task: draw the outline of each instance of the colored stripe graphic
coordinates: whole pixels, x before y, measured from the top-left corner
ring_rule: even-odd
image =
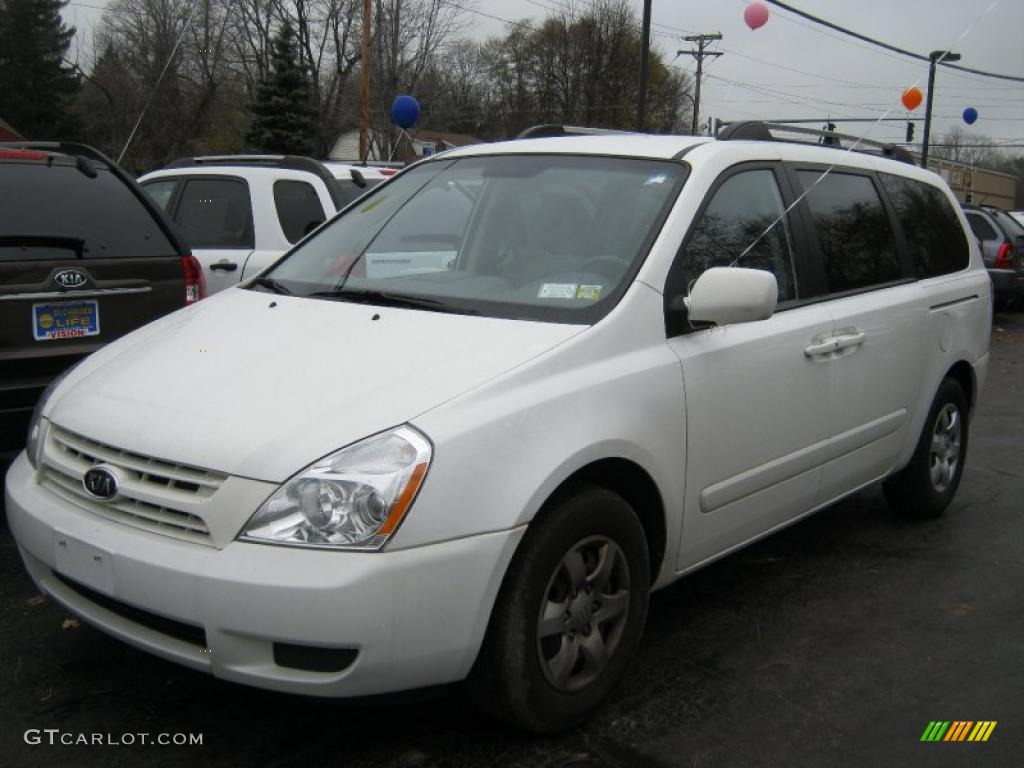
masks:
[[[921,737],[921,741],[935,742],[939,741],[956,742],[970,741],[975,742],[988,741],[998,721],[930,721]]]
[[[950,725],[949,721],[930,721],[920,741],[940,741]]]
[[[954,721],[944,740],[945,741],[962,741],[966,736],[973,722],[969,721]]]

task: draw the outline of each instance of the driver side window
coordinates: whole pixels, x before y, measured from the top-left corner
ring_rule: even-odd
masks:
[[[738,172],[726,180],[714,193],[710,201],[692,228],[679,264],[683,274],[674,281],[681,291],[687,292],[692,283],[708,268],[719,266],[733,266],[765,270],[774,274],[777,280],[780,303],[799,298],[794,260],[795,250],[788,216],[773,171],[765,169]]]

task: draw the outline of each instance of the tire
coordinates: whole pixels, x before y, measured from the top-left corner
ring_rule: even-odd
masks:
[[[940,386],[930,410],[913,456],[906,467],[883,483],[883,492],[888,502],[898,513],[914,519],[934,518],[942,514],[955,495],[961,480],[968,444],[967,400],[962,388],[955,379],[945,378]]]
[[[639,642],[647,612],[650,577],[649,555],[644,531],[633,509],[621,497],[601,487],[580,486],[542,513],[529,527],[503,581],[479,656],[468,678],[468,690],[478,707],[492,717],[534,733],[552,733],[569,729],[587,719],[604,701],[623,676]],[[547,615],[542,624],[542,608]]]

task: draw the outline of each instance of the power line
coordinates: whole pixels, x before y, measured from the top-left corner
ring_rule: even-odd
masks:
[[[923,61],[931,62],[928,56],[913,52],[854,31],[822,18],[796,8],[778,0],[765,0],[769,3],[818,24],[855,38],[901,55]],[[1024,77],[984,71],[947,62],[939,61],[941,65],[948,68],[983,76],[996,78],[1019,82],[1024,82]]]

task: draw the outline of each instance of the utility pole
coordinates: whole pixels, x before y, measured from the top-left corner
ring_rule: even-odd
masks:
[[[363,0],[362,39],[360,103],[359,142],[359,159],[364,162],[367,160],[369,152],[369,90],[372,65],[371,53],[372,21],[371,0]]]
[[[683,37],[683,41],[697,43],[697,50],[679,50],[676,55],[686,54],[694,56],[697,62],[693,117],[691,133],[697,135],[699,123],[699,110],[703,59],[708,56],[713,57],[721,56],[723,52],[709,52],[705,50],[707,44],[711,42],[721,40],[723,36],[719,33],[713,34],[702,34]]]
[[[954,62],[960,60],[961,55],[947,51],[932,51],[929,55],[929,70],[925,119],[923,131],[921,161],[921,167],[927,169],[933,97],[936,64],[942,62]]]
[[[641,53],[637,115],[637,123],[636,128],[638,132],[644,131],[648,70],[648,63],[650,43],[651,10],[652,0],[644,0]]]

